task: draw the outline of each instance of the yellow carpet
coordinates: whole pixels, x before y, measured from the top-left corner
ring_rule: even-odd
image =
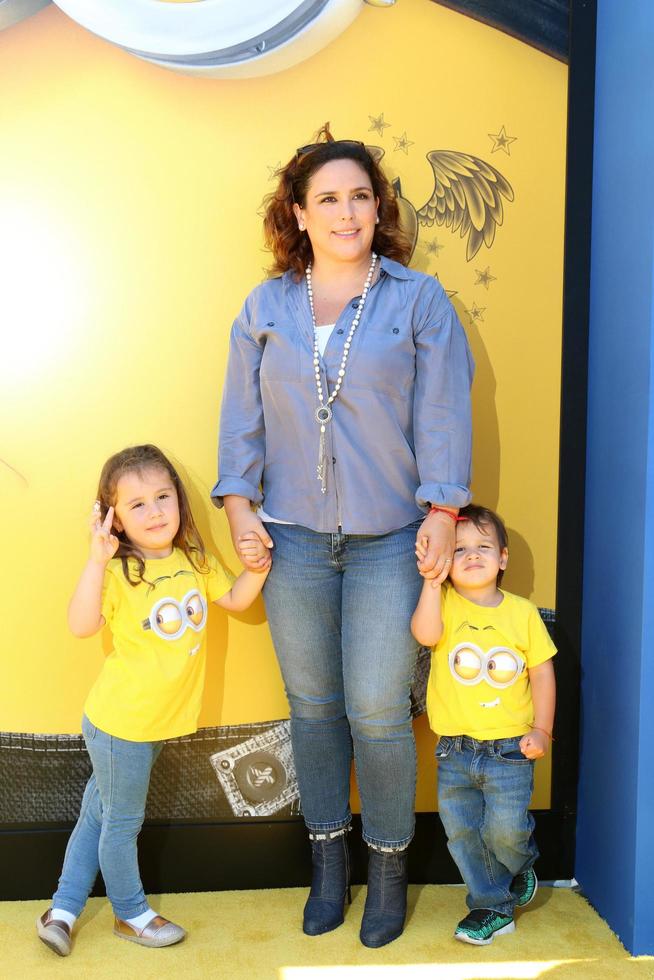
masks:
[[[581,897],[565,889],[542,888],[531,906],[519,915],[516,932],[481,948],[463,944],[452,939],[453,928],[465,912],[462,886],[411,886],[409,922],[403,937],[381,950],[369,950],[360,945],[358,931],[366,890],[356,886],[344,926],[322,937],[305,937],[298,928],[305,889],[185,894],[150,896],[154,908],[187,928],[190,934],[181,945],[152,951],[113,937],[110,907],[104,899],[91,899],[75,931],[73,952],[67,959],[57,957],[35,937],[34,921],[47,905],[43,901],[0,903],[0,980],[34,980],[60,978],[151,980],[209,978],[220,980],[471,980],[615,980],[654,978],[654,957],[631,958],[607,926]]]

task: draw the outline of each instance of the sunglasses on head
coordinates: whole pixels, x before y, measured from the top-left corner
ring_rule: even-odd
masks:
[[[299,159],[309,153],[321,147],[337,145],[347,146],[358,149],[362,148],[365,150],[365,145],[362,141],[345,139],[343,140],[336,140],[324,142],[308,144],[296,149],[296,159]]]

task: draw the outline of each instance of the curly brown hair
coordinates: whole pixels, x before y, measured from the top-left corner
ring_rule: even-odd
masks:
[[[174,466],[159,448],[151,444],[145,444],[124,449],[110,457],[104,465],[100,477],[97,495],[103,521],[109,508],[115,505],[117,484],[124,474],[136,472],[140,477],[145,470],[162,468],[167,471],[177,494],[180,519],[179,527],[172,545],[182,550],[194,568],[201,573],[207,573],[208,567],[204,543],[194,520],[185,488]],[[129,540],[124,532],[113,527],[111,532],[118,537],[119,546],[115,556],[121,560],[123,572],[128,582],[134,587],[144,580],[145,564],[143,555]],[[130,566],[129,558],[136,562],[136,569]],[[137,578],[131,577],[134,570]]]
[[[298,280],[314,257],[307,232],[300,232],[293,210],[295,202],[304,208],[309,183],[314,173],[329,161],[342,159],[353,160],[368,174],[375,197],[379,200],[378,212],[379,222],[375,227],[372,247],[376,253],[407,265],[411,255],[411,246],[399,223],[399,210],[394,190],[375,158],[361,142],[334,139],[327,122],[317,133],[313,144],[303,152],[298,152],[278,171],[279,181],[276,190],[264,198],[264,234],[266,247],[272,252],[274,261],[270,269],[270,276],[278,276],[291,269]]]

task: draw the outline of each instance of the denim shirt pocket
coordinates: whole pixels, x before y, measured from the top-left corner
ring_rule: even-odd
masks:
[[[412,398],[415,375],[415,346],[410,323],[403,319],[396,313],[393,317],[383,316],[372,320],[357,331],[360,335],[354,340],[350,358],[350,384],[376,391],[383,390],[392,397],[406,399]]]

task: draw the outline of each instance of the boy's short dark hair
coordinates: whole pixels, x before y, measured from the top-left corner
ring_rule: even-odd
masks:
[[[485,527],[491,526],[494,529],[498,542],[501,551],[508,547],[508,535],[505,524],[497,514],[488,508],[480,505],[472,504],[468,504],[467,506],[459,510],[459,519],[464,518],[471,521],[476,528],[483,532]],[[501,583],[503,577],[504,571],[500,568],[497,578],[497,585]]]

